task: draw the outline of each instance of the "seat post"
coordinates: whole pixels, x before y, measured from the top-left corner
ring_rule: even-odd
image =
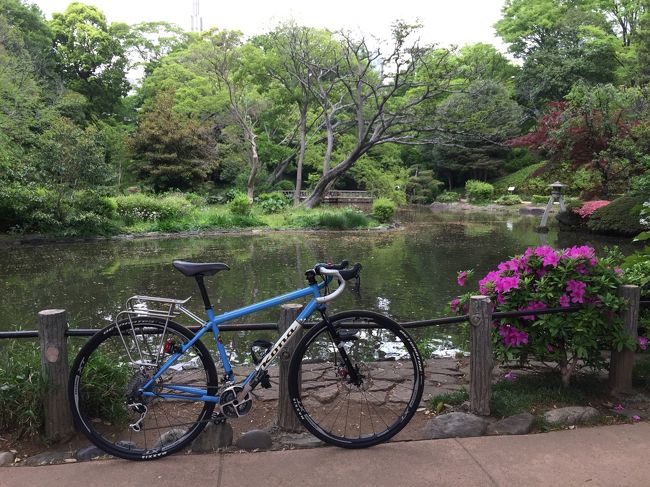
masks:
[[[205,308],[207,310],[212,309],[212,307],[210,301],[204,282],[203,277],[205,277],[201,274],[197,274],[195,277],[196,280],[201,293],[202,298],[204,302]]]

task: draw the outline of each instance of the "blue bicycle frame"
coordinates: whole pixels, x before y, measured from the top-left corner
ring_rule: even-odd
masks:
[[[311,314],[317,310],[324,310],[326,306],[317,302],[321,292],[332,280],[332,276],[327,276],[322,282],[311,285],[305,288],[215,316],[213,307],[206,309],[208,320],[190,341],[182,345],[180,351],[173,353],[157,372],[141,389],[143,396],[167,399],[177,399],[219,403],[220,395],[208,395],[207,390],[185,386],[165,385],[165,389],[175,391],[183,394],[152,392],[150,389],[160,376],[207,332],[212,331],[222,364],[228,381],[234,386],[235,377],[225,348],[219,335],[219,325],[228,321],[308,296],[313,297],[285,332],[267,353],[256,367],[241,384],[245,388],[244,395],[253,389],[250,386],[252,379],[265,371],[274,357],[280,352],[289,339]],[[181,311],[196,319],[192,314],[181,308]]]

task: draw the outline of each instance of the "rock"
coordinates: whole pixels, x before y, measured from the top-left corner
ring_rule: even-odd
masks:
[[[309,448],[320,447],[326,444],[320,440],[309,433],[303,433],[293,434],[287,433],[282,435],[278,438],[278,442],[283,446],[289,448]]]
[[[102,457],[108,454],[101,449],[93,445],[91,445],[84,448],[80,449],[76,452],[75,457],[79,461],[87,461],[95,458]]]
[[[154,445],[153,449],[157,449],[167,445],[170,445],[178,440],[186,434],[186,430],[178,428],[172,429],[164,433]]]
[[[11,452],[7,451],[5,452],[0,452],[0,466],[8,465],[14,462],[15,458],[15,454]]]
[[[574,406],[555,409],[548,411],[544,414],[544,420],[551,425],[571,425],[579,423],[583,423],[596,418],[601,414],[594,407],[582,407]]]
[[[219,424],[209,423],[204,430],[193,442],[191,448],[192,452],[197,453],[201,453],[214,452],[221,448],[225,448],[232,445],[233,441],[233,430],[231,424],[224,422]]]
[[[272,439],[269,433],[262,430],[252,430],[243,434],[236,442],[236,446],[245,450],[250,451],[258,449],[261,450],[266,450],[272,447]]]
[[[58,464],[63,463],[67,459],[71,458],[71,454],[69,452],[61,451],[57,451],[53,452],[46,452],[32,456],[24,460],[24,465],[29,466],[38,466]]]
[[[471,414],[456,412],[451,413],[438,416],[428,421],[423,428],[422,432],[425,439],[433,439],[463,437],[473,437],[485,435],[488,423],[485,419],[479,417]]]
[[[535,418],[532,414],[527,412],[508,417],[488,426],[487,434],[494,435],[517,435],[528,434],[532,429]]]
[[[545,207],[524,206],[519,209],[519,213],[523,215],[543,215],[545,211]]]

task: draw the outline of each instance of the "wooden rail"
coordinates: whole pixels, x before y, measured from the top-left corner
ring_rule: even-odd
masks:
[[[72,423],[67,398],[68,369],[67,360],[67,336],[88,336],[98,330],[69,330],[65,310],[44,310],[39,313],[39,331],[0,332],[0,338],[14,338],[39,337],[44,387],[45,434],[50,439],[63,438],[72,431]],[[458,323],[469,321],[471,342],[470,357],[470,409],[481,416],[490,414],[489,404],[491,396],[491,373],[493,365],[493,353],[491,343],[491,327],[494,319],[529,315],[531,311],[493,312],[486,296],[473,296],[470,301],[469,314],[430,320],[402,323],[405,328],[411,328]],[[634,355],[632,350],[611,353],[609,385],[613,392],[628,392],[631,388],[632,368]],[[640,307],[648,306],[649,302],[639,300],[640,290],[639,286],[621,286],[618,293],[627,300],[628,306],[623,315],[625,332],[636,339]],[[219,330],[284,330],[294,319],[299,310],[290,305],[283,308],[278,324],[221,325]],[[279,395],[285,398],[278,409],[278,425],[288,430],[299,429],[285,393]],[[290,352],[281,356],[279,382],[286,387],[288,365],[291,356]],[[535,314],[565,313],[579,311],[580,305],[571,307],[535,310]],[[314,324],[306,324],[307,329]]]
[[[331,190],[324,196],[324,201],[328,203],[371,203],[373,199],[369,192],[365,191],[349,190]],[[310,191],[302,190],[300,193],[300,200],[303,201],[310,195]],[[296,191],[288,190],[286,191],[282,191],[283,195],[289,198],[293,198]]]

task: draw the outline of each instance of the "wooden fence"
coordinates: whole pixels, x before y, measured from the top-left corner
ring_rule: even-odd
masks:
[[[62,438],[72,432],[73,427],[68,405],[67,387],[69,370],[67,344],[67,336],[89,336],[95,333],[95,329],[76,330],[68,328],[65,310],[43,310],[38,315],[39,331],[0,332],[0,339],[38,337],[40,342],[42,371],[45,382],[44,408],[46,437],[51,439]],[[478,415],[489,415],[492,383],[493,355],[491,340],[491,328],[494,319],[531,315],[531,311],[493,312],[488,298],[484,296],[474,296],[470,299],[469,314],[451,317],[400,323],[406,329],[466,322],[470,321],[470,410]],[[280,355],[280,397],[277,422],[281,429],[294,431],[300,428],[289,401],[286,387],[289,364],[292,352],[299,339],[292,337],[292,344]],[[632,371],[634,363],[634,350],[625,349],[621,352],[611,351],[609,386],[614,393],[624,393],[632,391]],[[627,285],[619,288],[619,295],[626,299],[629,305],[623,314],[625,332],[636,341],[640,306],[650,304],[640,301],[640,287]],[[300,305],[283,305],[278,323],[269,323],[242,325],[220,325],[220,331],[277,330],[281,333],[291,324],[299,312]],[[580,306],[534,310],[536,315],[555,313],[568,313],[580,310]],[[188,327],[195,331],[200,327]]]

